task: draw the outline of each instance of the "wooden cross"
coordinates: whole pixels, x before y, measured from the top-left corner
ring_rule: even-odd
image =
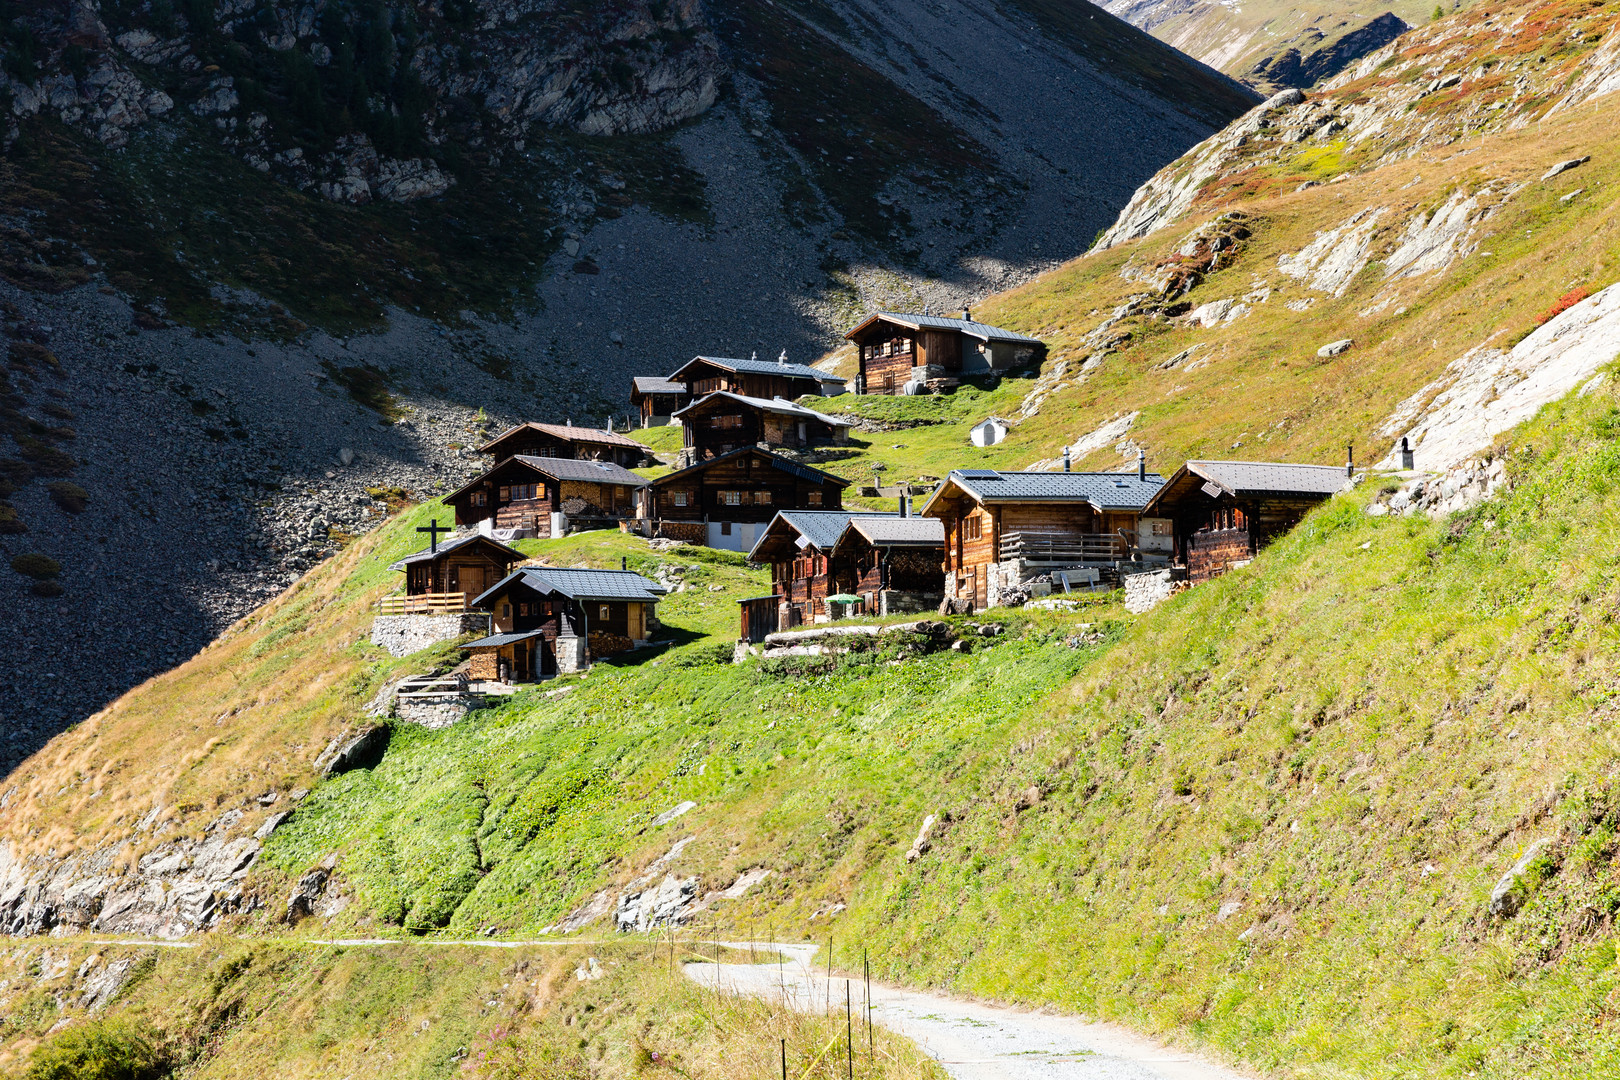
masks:
[[[442,527],[437,524],[437,519],[433,518],[429,527],[419,527],[415,530],[420,533],[428,533],[430,537],[430,552],[436,555],[437,547],[437,537],[439,533],[448,533],[454,530],[450,527]]]

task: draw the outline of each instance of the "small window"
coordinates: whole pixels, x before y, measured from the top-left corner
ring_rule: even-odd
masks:
[[[610,619],[610,607],[606,604],[601,604],[599,610],[599,618],[604,621]]]
[[[759,491],[754,493],[754,502],[758,505],[771,505],[772,501],[772,493],[768,490],[764,491]]]
[[[502,602],[500,616],[503,620],[511,617],[511,604]]]
[[[818,507],[822,505],[822,493],[819,491],[810,491],[807,497],[808,505],[812,507]]]
[[[977,515],[964,519],[965,534],[967,539],[976,540],[982,538],[982,519]]]
[[[722,536],[730,536],[732,532],[732,523],[728,521],[724,521],[720,523]]]
[[[724,491],[720,493],[721,495],[721,504],[728,506],[737,506],[742,504],[742,493],[738,491]]]
[[[511,501],[511,490],[509,486],[502,486],[498,488],[498,497],[501,503],[505,503]]]
[[[483,491],[476,491],[471,494],[470,502],[472,506],[479,507],[487,506],[487,493]]]
[[[676,491],[671,493],[671,499],[673,507],[686,507],[688,504],[688,493],[684,491]]]

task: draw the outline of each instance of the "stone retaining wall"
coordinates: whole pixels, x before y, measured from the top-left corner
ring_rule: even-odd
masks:
[[[465,717],[469,711],[483,707],[485,701],[481,696],[472,694],[445,694],[447,695],[402,696],[396,699],[395,713],[398,720],[436,730],[450,726]]]
[[[370,641],[374,644],[387,650],[392,656],[399,657],[410,655],[441,641],[453,639],[468,634],[488,634],[490,615],[480,612],[472,613],[433,615],[419,614],[377,616],[374,620]]]
[[[1174,594],[1184,584],[1175,580],[1174,572],[1170,568],[1151,572],[1129,575],[1124,578],[1124,605],[1128,611],[1134,614],[1144,613]]]

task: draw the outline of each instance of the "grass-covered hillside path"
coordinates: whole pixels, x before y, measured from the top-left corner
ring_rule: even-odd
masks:
[[[958,1080],[1238,1080],[1243,1074],[1141,1037],[1119,1026],[1041,1010],[1000,1006],[878,984],[851,979],[847,989],[857,1063],[867,1043],[863,1020],[869,991],[872,1021],[912,1041]],[[813,960],[818,946],[782,944],[769,947],[782,957],[780,963],[690,963],[683,966],[687,976],[707,988],[780,1002],[804,1012],[838,1014],[846,1009],[846,974],[818,969]]]

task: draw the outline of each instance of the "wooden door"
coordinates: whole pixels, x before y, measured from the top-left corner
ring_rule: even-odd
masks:
[[[455,591],[464,592],[466,601],[470,601],[483,593],[492,582],[487,581],[485,568],[476,566],[462,566],[459,572],[459,587]]]

